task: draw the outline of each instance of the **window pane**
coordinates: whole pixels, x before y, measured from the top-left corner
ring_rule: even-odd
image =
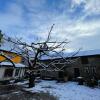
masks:
[[[11,77],[13,74],[13,69],[6,69],[4,75],[4,77]]]
[[[19,72],[19,69],[16,69],[15,74],[15,76],[18,76]]]

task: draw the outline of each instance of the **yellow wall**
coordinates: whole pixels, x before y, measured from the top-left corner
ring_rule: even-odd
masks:
[[[22,57],[14,53],[10,52],[3,51],[4,55],[5,55],[9,58],[15,63],[20,63],[22,61]],[[6,58],[1,56],[0,57],[0,62],[6,60]]]

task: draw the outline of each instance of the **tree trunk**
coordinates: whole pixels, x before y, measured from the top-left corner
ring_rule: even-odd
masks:
[[[29,76],[29,88],[36,86],[35,85],[35,76],[32,72]]]
[[[31,72],[30,71],[29,78],[29,88],[30,88],[35,86],[35,80],[36,76],[35,76],[33,71],[32,71],[34,68],[36,64],[37,59],[39,52],[39,50],[38,50],[35,56],[33,66],[32,66],[29,68]]]

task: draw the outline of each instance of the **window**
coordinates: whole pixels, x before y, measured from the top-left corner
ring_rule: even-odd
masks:
[[[18,76],[20,69],[16,69],[15,74],[15,76]]]
[[[96,74],[96,66],[88,66],[84,67],[84,72],[94,74]]]
[[[82,64],[88,64],[88,57],[81,57],[81,60]]]
[[[13,74],[13,69],[9,68],[11,69],[5,69],[4,77],[11,77]]]

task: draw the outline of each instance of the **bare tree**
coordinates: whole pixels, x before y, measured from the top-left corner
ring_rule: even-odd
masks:
[[[65,64],[70,62],[70,60],[66,59],[67,58],[62,56],[62,52],[66,51],[65,50],[66,43],[67,45],[69,42],[66,38],[65,40],[60,42],[52,41],[51,40],[51,33],[54,26],[54,23],[51,27],[46,40],[44,42],[34,43],[33,42],[30,44],[29,44],[26,42],[22,42],[22,40],[18,39],[14,40],[10,38],[12,37],[4,37],[4,41],[5,40],[14,44],[15,48],[14,46],[11,50],[15,50],[17,44],[17,48],[21,51],[20,52],[16,51],[18,54],[22,55],[23,59],[24,57],[26,61],[27,60],[29,68],[29,87],[33,87],[35,85],[34,80],[35,82],[35,77],[34,72],[37,67],[36,65],[41,65],[44,69],[50,66],[51,65],[55,66],[55,68],[61,70],[65,65]],[[54,58],[59,57],[63,59],[64,61],[62,68],[58,68],[54,65],[55,61],[49,62],[51,63],[47,65],[41,62],[40,61],[41,57],[45,56],[44,55],[48,57]],[[59,60],[58,63],[61,63]],[[31,59],[33,59],[33,63],[32,61]],[[77,54],[79,51],[76,53]],[[73,56],[76,54],[72,55]]]

